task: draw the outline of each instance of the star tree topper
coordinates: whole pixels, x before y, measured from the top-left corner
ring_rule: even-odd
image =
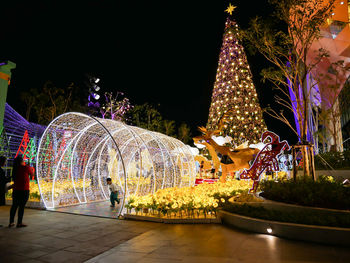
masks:
[[[230,14],[231,16],[232,14],[232,13],[236,7],[236,6],[231,5],[231,2],[228,7],[225,11],[226,12]]]

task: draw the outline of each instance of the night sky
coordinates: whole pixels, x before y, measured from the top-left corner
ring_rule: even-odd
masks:
[[[86,72],[101,78],[101,87],[103,91],[123,91],[133,104],[141,104],[147,102],[160,105],[160,111],[165,119],[174,119],[178,123],[187,122],[195,135],[197,126],[206,125],[225,22],[227,15],[224,11],[228,5],[229,1],[218,0],[206,1],[116,1],[94,1],[66,1],[8,1],[1,6],[2,30],[0,37],[0,60],[11,60],[18,65],[14,72],[7,100],[16,110],[23,114],[24,109],[19,96],[20,92],[35,87],[42,87],[47,80],[51,80],[58,86],[64,87],[73,81],[82,88],[82,94],[87,93],[83,83]],[[238,7],[233,14],[241,28],[246,28],[251,18],[257,16],[270,17],[271,8],[267,4],[267,0],[252,1],[231,1],[232,4]],[[259,55],[252,55],[246,50],[262,108],[273,103],[273,96],[267,85],[263,86],[259,73],[266,63]],[[269,129],[278,133],[283,139],[296,140],[285,125],[264,115]]]

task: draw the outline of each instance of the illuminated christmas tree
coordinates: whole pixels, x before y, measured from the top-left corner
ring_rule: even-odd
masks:
[[[47,174],[50,179],[52,175],[51,173],[55,172],[52,166],[51,163],[54,162],[55,157],[54,153],[53,144],[48,134],[46,138],[45,144],[42,148],[42,152],[44,152],[40,155],[42,159],[38,160],[39,164],[40,162],[43,168],[47,170]]]
[[[26,129],[25,132],[20,144],[20,145],[15,156],[15,158],[19,155],[24,155],[28,145],[29,141],[28,131]],[[24,159],[25,161],[25,156]]]
[[[10,148],[8,139],[4,128],[2,127],[0,127],[0,156],[4,156],[8,158],[9,158],[11,154],[10,153]]]
[[[24,160],[28,160],[28,162],[31,166],[35,161],[35,158],[37,153],[36,148],[36,144],[34,139],[32,138],[31,138],[24,153],[23,154],[23,158]]]
[[[253,82],[251,73],[243,46],[239,44],[238,39],[239,33],[238,24],[230,17],[234,8],[231,4],[226,11],[231,14],[226,21],[222,47],[221,49],[215,82],[212,97],[207,126],[207,130],[221,130],[224,135],[232,136],[234,144],[238,145],[246,141],[253,143],[258,143],[262,133],[267,129],[263,118],[256,91]]]
[[[72,146],[70,145],[68,146],[66,142],[70,135],[69,133],[68,133],[64,135],[63,139],[60,144],[58,151],[56,155],[56,163],[60,160],[59,157],[60,155],[61,157],[64,153],[64,158],[60,161],[62,162],[61,169],[64,170],[69,171],[70,167],[70,164],[72,156]],[[70,178],[70,175],[69,176]]]

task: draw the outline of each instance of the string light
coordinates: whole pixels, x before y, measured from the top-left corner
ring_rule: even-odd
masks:
[[[66,113],[53,120],[46,129],[40,142],[38,151],[37,174],[40,193],[46,208],[51,208],[62,206],[108,199],[108,188],[105,179],[109,177],[120,187],[122,195],[120,199],[125,200],[131,194],[143,195],[153,193],[159,189],[170,187],[193,186],[195,173],[195,162],[190,148],[177,139],[155,132],[128,125],[118,121],[107,119],[94,118],[81,113]],[[118,209],[117,215],[123,212],[124,201]]]
[[[212,95],[212,99],[207,126],[209,130],[218,130],[219,122],[223,121],[222,129],[223,135],[228,135],[232,137],[235,144],[239,144],[243,142],[244,138],[248,138],[253,141],[258,141],[260,136],[264,131],[266,127],[263,118],[261,109],[257,97],[254,85],[252,81],[252,77],[244,49],[238,42],[238,26],[235,21],[228,18],[225,24],[225,32],[223,37],[223,41],[219,58],[219,65]],[[227,88],[219,91],[218,87],[226,87]],[[240,136],[243,132],[244,137]],[[254,114],[253,118],[249,117]],[[236,132],[237,136],[233,136]],[[245,118],[241,115],[247,116]]]

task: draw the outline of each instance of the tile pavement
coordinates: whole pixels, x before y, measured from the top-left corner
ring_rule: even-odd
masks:
[[[24,221],[29,227],[20,229],[3,227],[0,228],[0,262],[86,262],[90,263],[101,262],[177,263],[182,262],[216,262],[267,262],[271,263],[278,262],[295,263],[314,262],[350,262],[350,249],[287,240],[272,236],[249,233],[219,225],[178,225],[131,221],[77,215],[30,209],[25,209]],[[9,207],[0,207],[0,224],[7,226],[8,222]]]
[[[94,202],[78,205],[63,207],[52,209],[52,211],[62,212],[67,213],[83,215],[87,215],[94,216],[112,218],[116,218],[119,213],[120,205],[116,204],[115,208],[110,207],[110,201],[100,201],[98,202]]]

